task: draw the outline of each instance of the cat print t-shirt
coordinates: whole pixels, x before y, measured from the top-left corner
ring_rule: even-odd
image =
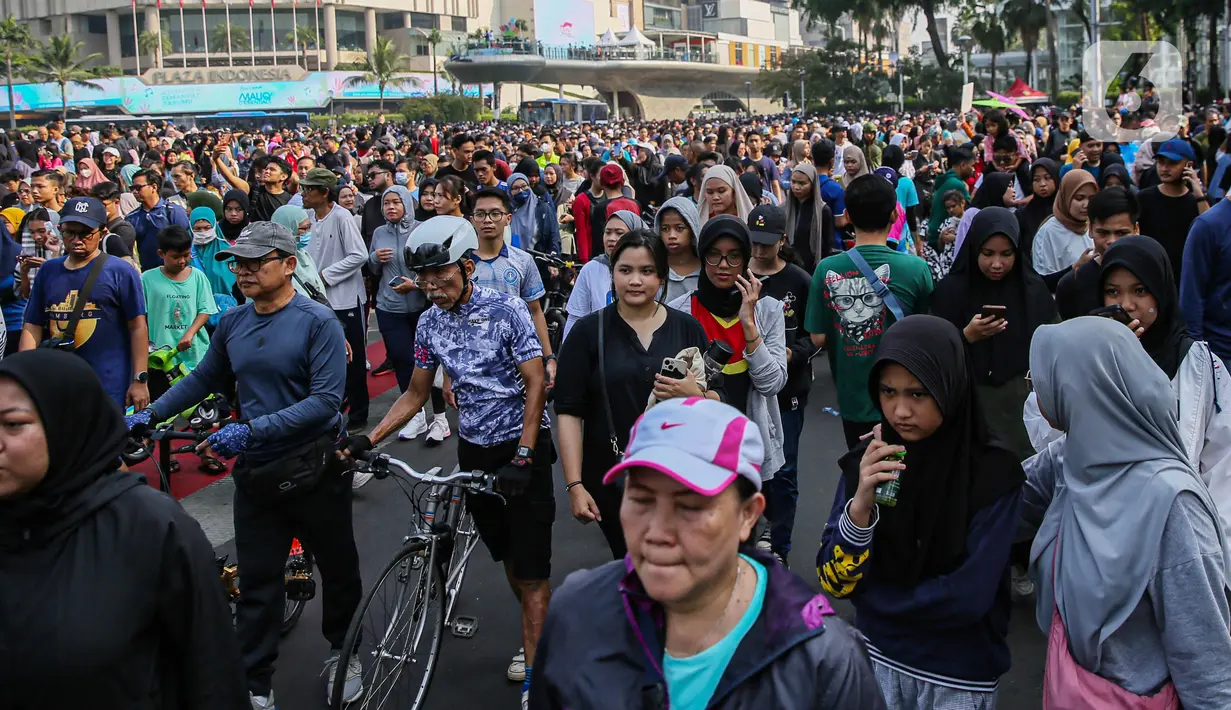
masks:
[[[876,350],[883,333],[894,321],[892,314],[845,252],[823,259],[815,270],[807,307],[805,325],[808,332],[825,334],[826,350],[834,378],[842,419],[854,422],[876,422],[881,418],[870,397],[868,381]],[[859,246],[859,251],[880,280],[886,283],[898,300],[905,315],[927,312],[933,281],[927,262],[921,257],[896,252],[885,246]]]

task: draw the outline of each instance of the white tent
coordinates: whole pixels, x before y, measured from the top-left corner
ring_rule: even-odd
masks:
[[[657,46],[653,41],[648,38],[634,25],[633,28],[618,42],[616,46],[625,47],[653,47]]]
[[[596,44],[600,47],[611,47],[618,46],[618,41],[613,31],[610,29],[599,38]]]

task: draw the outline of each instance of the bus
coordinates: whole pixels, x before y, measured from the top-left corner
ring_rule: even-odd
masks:
[[[517,116],[520,122],[534,124],[572,124],[583,123],[602,124],[608,121],[610,113],[607,103],[595,100],[565,100],[553,98],[521,102]]]
[[[195,115],[88,115],[68,119],[68,125],[78,125],[90,130],[95,130],[112,125],[122,130],[144,128],[147,123],[159,124],[163,122],[169,122],[181,129],[215,130],[219,129],[257,131],[280,130],[284,128],[294,129],[309,125],[309,114],[305,112],[279,112],[245,111]]]

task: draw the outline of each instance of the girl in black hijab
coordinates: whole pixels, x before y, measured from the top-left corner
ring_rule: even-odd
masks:
[[[1032,197],[1028,203],[1016,211],[1019,227],[1021,252],[1027,263],[1031,260],[1034,236],[1043,222],[1053,215],[1053,207],[1060,180],[1060,165],[1050,158],[1040,158],[1030,166],[1031,188]]]
[[[17,354],[0,362],[0,552],[0,706],[22,708],[66,708],[71,707],[241,710],[249,706],[238,647],[210,545],[198,524],[175,501],[146,484],[143,476],[118,469],[127,433],[121,411],[104,390],[88,362],[72,354],[45,348]]]
[[[1178,295],[1169,258],[1160,243],[1150,237],[1133,235],[1119,239],[1103,254],[1098,301],[1106,306],[1119,305],[1146,330],[1140,338],[1143,347],[1170,380],[1175,380],[1181,366],[1194,344],[1187,332],[1185,319],[1179,308]]]
[[[238,189],[233,189],[225,193],[223,200],[223,218],[218,221],[218,226],[221,230],[222,235],[227,242],[234,243],[242,231],[251,222],[251,211],[248,193]],[[237,209],[242,211],[242,215]]]
[[[970,345],[970,357],[976,374],[974,380],[984,406],[989,428],[995,436],[1024,459],[1034,453],[1022,420],[1022,408],[1029,391],[1025,376],[1029,368],[1029,347],[1035,328],[1058,319],[1055,303],[1041,277],[1020,259],[1018,224],[1013,212],[1002,207],[987,207],[976,215],[951,271],[936,287],[932,297],[932,312],[962,330],[963,337]],[[982,316],[987,306],[1003,307],[997,315]]]
[[[422,223],[437,215],[435,208],[435,192],[438,181],[435,177],[428,177],[421,180],[418,184],[418,193],[419,197],[415,206],[414,215],[416,220]]]
[[[958,707],[982,709],[994,707],[996,681],[1011,665],[1006,636],[1011,603],[1008,586],[1010,546],[1015,535],[1024,474],[1015,454],[995,443],[985,427],[974,381],[974,366],[959,330],[943,319],[915,314],[892,325],[881,338],[867,386],[882,418],[871,436],[839,460],[842,474],[816,563],[824,590],[835,597],[849,597],[857,610],[856,625],[868,640],[869,655],[889,707]]]
[[[1004,194],[1011,188],[1015,176],[1011,173],[999,172],[990,172],[984,174],[980,185],[973,196],[970,206],[975,208],[982,209],[990,207],[1005,207]]]
[[[1127,169],[1123,163],[1108,161],[1108,158],[1117,154],[1104,154],[1103,158],[1104,164],[1100,166],[1100,172],[1098,183],[1100,190],[1115,186],[1123,187],[1135,196],[1136,188]]]

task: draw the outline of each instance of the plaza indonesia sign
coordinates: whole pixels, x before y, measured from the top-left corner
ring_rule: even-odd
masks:
[[[141,81],[147,85],[159,86],[272,82],[293,82],[303,80],[308,72],[298,66],[272,66],[267,67],[217,68],[152,69],[140,75]]]

